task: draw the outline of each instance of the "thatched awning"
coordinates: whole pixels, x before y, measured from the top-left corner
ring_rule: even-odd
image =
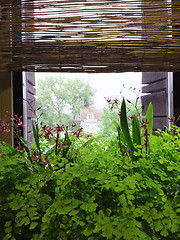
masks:
[[[103,72],[148,71],[180,71],[180,0],[72,0],[21,0],[0,0],[1,5],[0,12],[0,71],[10,70],[17,71],[38,71]]]

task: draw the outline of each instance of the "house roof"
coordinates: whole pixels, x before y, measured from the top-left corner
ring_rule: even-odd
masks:
[[[86,108],[80,109],[80,121],[87,120],[87,115],[92,113],[93,115],[94,113],[94,119],[99,120],[101,120],[102,115],[104,112],[104,110],[102,109],[97,109],[93,107],[89,107],[91,108]]]
[[[180,20],[180,0],[167,1],[161,0],[145,0],[147,1],[133,0],[67,0],[60,1],[54,0],[1,0],[0,23],[0,71],[23,71],[88,72],[117,72],[140,71],[170,71],[168,72],[178,71],[180,67],[180,36],[179,32]]]

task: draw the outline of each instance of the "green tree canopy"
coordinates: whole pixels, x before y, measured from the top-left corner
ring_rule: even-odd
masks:
[[[80,109],[85,107],[89,107],[93,102],[93,91],[88,83],[82,81],[77,79],[73,80],[69,79],[70,80],[64,80],[63,78],[47,77],[45,79],[41,79],[37,80],[36,92],[37,98],[37,103],[36,101],[37,108],[40,108],[42,113],[43,113],[42,118],[43,123],[47,124],[50,126],[54,125],[57,123],[61,125],[70,125],[74,120],[76,115],[80,114]]]

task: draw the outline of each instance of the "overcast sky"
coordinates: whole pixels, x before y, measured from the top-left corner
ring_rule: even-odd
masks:
[[[46,76],[49,76],[62,77],[65,79],[78,79],[86,81],[90,84],[92,88],[95,92],[94,101],[94,106],[97,108],[102,108],[106,105],[106,101],[104,97],[116,98],[120,99],[120,91],[125,88],[123,86],[124,83],[126,89],[127,88],[132,87],[132,88],[141,89],[141,83],[142,73],[138,73],[131,72],[127,73],[99,73],[95,74],[83,73],[37,73],[35,74],[36,78],[36,80],[41,79],[45,79]],[[131,91],[127,90],[123,90],[123,93],[122,91],[124,97],[132,100],[135,96]]]

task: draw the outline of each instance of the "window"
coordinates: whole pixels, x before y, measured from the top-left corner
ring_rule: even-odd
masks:
[[[87,119],[94,119],[94,114],[90,113],[87,115]]]

